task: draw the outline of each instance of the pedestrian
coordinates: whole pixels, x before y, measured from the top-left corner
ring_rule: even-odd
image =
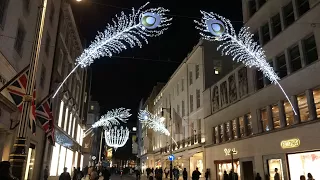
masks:
[[[179,179],[179,171],[175,166],[173,170],[174,179],[177,180]]]
[[[280,180],[280,176],[278,172],[278,168],[275,168],[274,172],[275,170],[274,180]]]
[[[64,173],[61,173],[60,177],[59,175],[59,180],[71,180],[71,176],[70,175],[68,171],[67,173],[67,167],[64,167],[63,172]]]
[[[77,176],[78,172],[76,168],[74,167],[73,173],[71,174],[73,174],[72,179],[73,180],[77,180]]]
[[[314,180],[314,179],[311,173],[308,173],[307,175],[308,179],[306,180]]]
[[[44,170],[44,180],[47,180],[49,176],[49,169],[47,165],[46,168]]]
[[[103,176],[104,176],[104,180],[109,180],[111,175],[110,171],[106,168],[104,171]]]
[[[301,175],[300,178],[300,180],[306,180],[306,177],[303,175]]]
[[[201,173],[199,171],[197,167],[196,170],[193,171],[192,176],[192,180],[199,180],[200,178]]]
[[[183,173],[183,180],[187,180],[188,178],[188,174],[186,168],[184,168]]]
[[[262,179],[259,173],[257,173],[255,180],[262,180]]]
[[[168,177],[170,171],[167,167],[165,170],[165,178],[169,178]]]
[[[205,179],[208,180],[210,176],[210,170],[208,168],[205,173]]]
[[[93,169],[90,175],[90,180],[99,180],[99,177],[96,169]]]
[[[136,179],[139,180],[140,180],[140,177],[141,173],[139,168],[138,167],[135,171],[136,175]]]
[[[15,180],[18,178],[13,177],[11,173],[11,165],[9,161],[2,161],[4,162],[0,162],[0,179],[3,180]]]
[[[77,168],[76,180],[81,180],[84,176],[83,172],[80,170],[80,167]]]

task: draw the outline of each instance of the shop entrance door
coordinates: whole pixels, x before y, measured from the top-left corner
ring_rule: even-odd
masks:
[[[244,161],[246,162],[242,162],[243,172],[243,176],[245,180],[254,180],[253,165],[252,161]]]

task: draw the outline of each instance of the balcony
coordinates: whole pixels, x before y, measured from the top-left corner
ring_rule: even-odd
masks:
[[[173,143],[172,146],[173,151],[175,151],[189,147],[195,145],[200,144],[204,144],[205,142],[205,135],[203,134],[196,134],[192,136],[187,138],[180,141],[177,141],[177,144]],[[167,146],[162,148],[161,147],[160,152],[161,154],[165,154],[170,152],[170,145]]]

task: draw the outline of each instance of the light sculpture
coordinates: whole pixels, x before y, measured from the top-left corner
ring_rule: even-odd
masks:
[[[200,11],[203,16],[200,22],[195,20],[196,25],[197,23],[196,29],[200,29],[200,34],[203,39],[211,41],[223,41],[223,43],[216,49],[221,51],[223,55],[231,55],[233,58],[233,60],[237,60],[237,62],[242,62],[245,66],[249,67],[256,67],[260,71],[273,83],[279,86],[279,87],[287,99],[291,106],[295,115],[297,114],[289,98],[283,88],[279,82],[280,78],[269,64],[266,59],[265,51],[253,39],[253,34],[249,32],[249,27],[242,27],[237,35],[229,19],[214,13],[209,13],[204,11]]]
[[[116,148],[122,147],[125,145],[129,137],[129,130],[127,127],[125,128],[124,129],[122,125],[119,129],[117,126],[112,127],[114,128],[109,128],[105,129],[105,141],[108,146],[112,147],[116,150],[118,149]]]
[[[140,112],[138,114],[138,118],[139,120],[142,124],[143,125],[157,132],[163,133],[164,134],[168,136],[170,136],[170,133],[161,119],[161,117],[159,117],[153,114],[146,110],[140,110]]]
[[[142,41],[148,43],[147,37],[154,37],[159,36],[165,32],[168,28],[172,19],[165,16],[165,13],[170,11],[161,7],[142,10],[146,6],[150,3],[148,2],[137,10],[133,9],[131,14],[127,15],[122,12],[120,16],[116,16],[115,21],[113,18],[113,24],[108,24],[104,32],[99,32],[95,39],[88,48],[86,48],[80,56],[76,60],[76,65],[66,77],[60,85],[53,96],[53,98],[55,97],[63,85],[69,77],[79,66],[83,68],[89,66],[93,63],[95,59],[107,56],[111,57],[115,54],[117,54],[129,47],[132,48],[136,46],[142,47]]]

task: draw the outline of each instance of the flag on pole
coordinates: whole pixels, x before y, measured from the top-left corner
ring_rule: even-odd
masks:
[[[52,113],[52,108],[51,95],[53,94],[49,94],[48,96],[41,101],[37,107],[35,112],[37,120],[39,120],[39,121],[42,126],[43,130],[44,130],[49,141],[51,145],[54,145],[55,141],[54,136],[54,121]]]
[[[15,104],[21,113],[23,106],[23,99],[26,94],[26,91],[28,79],[29,69],[29,65],[25,68],[14,77],[2,87],[0,89],[0,93],[3,93],[8,95],[9,96],[5,96],[9,98],[9,100]]]
[[[33,93],[33,95],[30,109],[29,120],[29,128],[30,128],[33,135],[35,135],[36,131],[36,122],[35,118],[36,116],[36,108],[35,104],[36,98],[36,88],[34,88]]]

